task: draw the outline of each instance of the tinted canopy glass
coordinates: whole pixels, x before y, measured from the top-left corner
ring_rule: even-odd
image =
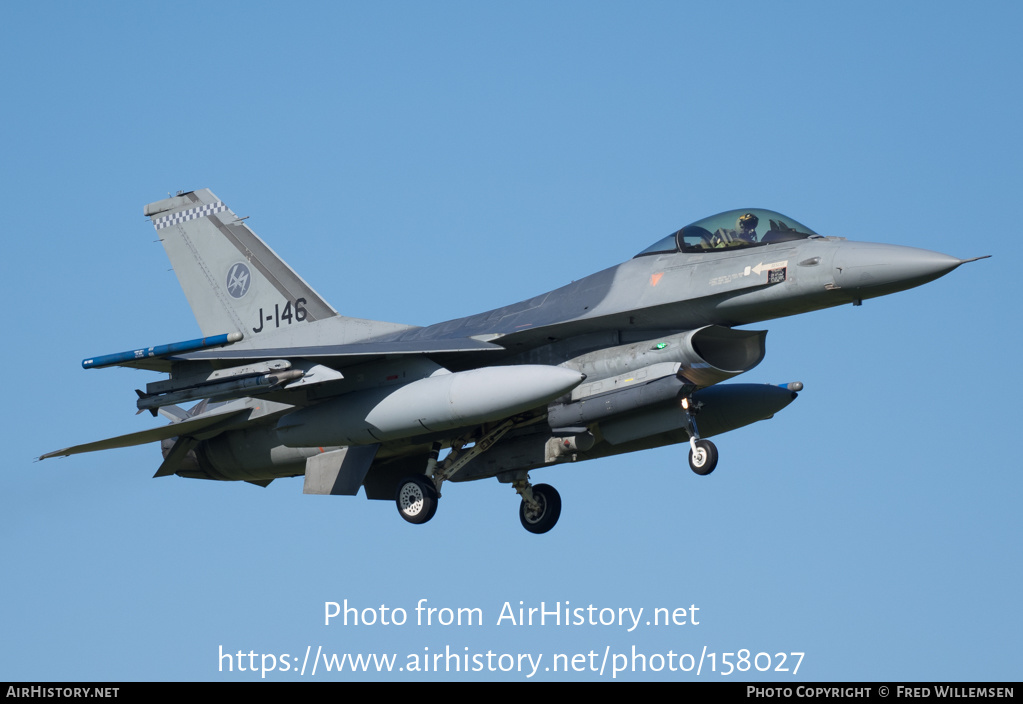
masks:
[[[765,245],[819,236],[814,231],[789,217],[773,211],[761,209],[740,209],[723,212],[695,222],[664,238],[641,252],[637,256],[670,252],[713,252]]]

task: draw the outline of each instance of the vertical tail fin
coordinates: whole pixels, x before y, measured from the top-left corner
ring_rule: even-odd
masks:
[[[238,331],[247,335],[260,332],[267,320],[276,327],[296,321],[313,321],[338,316],[337,312],[285,263],[222,202],[209,189],[201,189],[146,205],[144,211],[154,225],[204,336]]]

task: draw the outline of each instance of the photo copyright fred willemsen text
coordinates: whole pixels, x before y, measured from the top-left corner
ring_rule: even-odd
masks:
[[[471,651],[469,647],[422,648],[419,652],[395,653],[328,653],[321,647],[305,646],[303,655],[262,653],[226,648],[221,644],[218,655],[220,672],[259,672],[262,678],[269,672],[310,675],[320,672],[387,672],[426,673],[519,672],[529,679],[540,672],[585,672],[616,677],[625,672],[645,672],[716,673],[723,676],[745,672],[778,672],[795,675],[803,659],[803,652],[769,652],[738,648],[731,652],[718,652],[698,647],[690,653],[667,652],[643,653],[633,644],[626,653],[608,647],[575,653],[508,653]],[[703,616],[697,604],[664,607],[580,605],[567,601],[529,603],[507,601],[495,608],[434,606],[425,598],[410,606],[362,606],[345,600],[324,602],[323,626],[366,627],[533,627],[607,627],[633,634],[640,627],[699,627]]]

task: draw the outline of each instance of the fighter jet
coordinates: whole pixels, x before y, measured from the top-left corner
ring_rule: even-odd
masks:
[[[519,516],[526,531],[545,534],[559,521],[562,500],[554,487],[530,482],[531,471],[672,444],[689,443],[689,466],[700,476],[713,472],[719,453],[709,438],[771,417],[795,399],[803,384],[721,384],[754,368],[765,357],[765,332],[737,327],[881,296],[930,282],[968,261],[926,250],[822,236],[790,217],[764,209],[733,210],[705,218],[663,237],[626,262],[522,302],[475,315],[423,327],[346,317],[331,307],[210,190],[203,189],[151,203],[144,208],[162,242],[204,337],[83,360],[86,370],[118,365],[169,374],[137,392],[136,409],[169,417],[168,425],[43,454],[40,459],[160,441],[164,458],[155,475],[268,484],[278,478],[304,476],[305,494],[356,495],[361,486],[369,499],[394,500],[403,519],[417,525],[433,518],[445,483],[493,478],[510,485],[521,497]]]

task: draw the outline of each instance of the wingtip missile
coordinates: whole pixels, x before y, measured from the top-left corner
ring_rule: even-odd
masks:
[[[93,369],[119,365],[142,359],[162,357],[232,344],[243,339],[244,335],[239,332],[231,333],[138,349],[97,357],[84,359],[81,366],[85,369]]]

